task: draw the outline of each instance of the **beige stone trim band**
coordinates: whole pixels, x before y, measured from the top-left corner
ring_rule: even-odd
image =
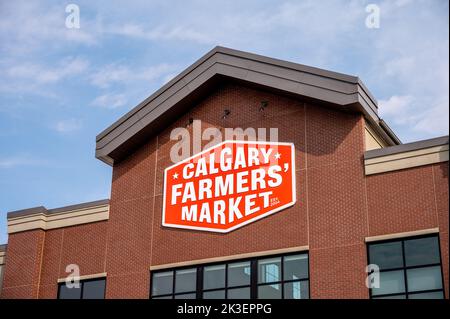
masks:
[[[79,278],[78,278],[80,281],[92,279],[101,278],[107,277],[107,273],[105,271],[104,273],[100,273],[88,275],[79,276]],[[59,278],[57,281],[57,283],[62,283],[66,281],[66,278]]]
[[[101,221],[109,219],[109,204],[105,204],[96,206],[49,214],[41,213],[30,215],[8,218],[8,234],[24,231],[36,229],[48,230],[52,229],[65,227],[89,223]]]
[[[0,251],[0,266],[5,264],[6,254],[6,252]]]
[[[432,228],[430,229],[426,229],[414,231],[407,232],[397,233],[382,235],[367,237],[365,238],[365,242],[371,242],[387,240],[394,239],[409,237],[424,235],[431,234],[439,233],[439,228]]]
[[[388,144],[383,141],[375,132],[366,121],[365,130],[365,149],[366,151],[376,149],[382,148],[388,146]]]
[[[224,256],[202,259],[193,260],[175,263],[156,265],[150,266],[150,270],[152,271],[164,269],[182,267],[194,265],[211,263],[220,262],[225,262],[234,260],[251,258],[272,255],[308,251],[310,246],[298,246],[294,247],[279,249],[256,252],[240,254]]]
[[[388,155],[367,159],[364,161],[365,165],[365,174],[368,175],[392,171],[409,168],[449,161],[449,144],[443,145],[411,151]]]

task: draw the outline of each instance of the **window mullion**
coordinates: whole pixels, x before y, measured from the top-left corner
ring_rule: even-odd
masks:
[[[176,276],[176,272],[174,269],[172,272],[172,279],[173,277],[172,286],[172,299],[175,299],[175,286]]]
[[[407,277],[406,268],[406,264],[405,249],[404,240],[401,241],[402,253],[403,267],[404,285],[406,299],[409,299],[408,290]]]
[[[80,289],[81,289],[80,292],[80,299],[83,299],[83,297],[84,283],[81,281],[79,281],[80,286],[81,284]]]
[[[438,250],[439,254],[439,258],[441,274],[442,287],[443,297],[445,300],[445,283],[443,270],[442,265],[442,256],[441,249],[440,236],[438,233],[437,238]]]
[[[199,299],[203,299],[203,272],[204,268],[203,266],[199,266],[197,267],[196,276],[197,274],[196,283],[196,298]]]
[[[257,261],[256,259],[252,259],[250,265],[251,265],[251,269],[250,274],[251,275],[250,282],[251,286],[250,293],[250,298],[252,299],[256,299],[257,297],[258,277],[258,272]]]
[[[225,295],[225,299],[228,299],[228,263],[226,263],[225,266],[225,283],[224,287],[225,289],[224,293]]]
[[[280,267],[281,267],[280,272],[281,277],[280,280],[281,298],[282,299],[284,299],[284,256],[281,256],[281,260]]]

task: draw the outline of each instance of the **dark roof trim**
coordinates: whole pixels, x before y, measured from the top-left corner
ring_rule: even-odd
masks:
[[[71,205],[47,210],[45,207],[41,206],[21,210],[13,211],[7,213],[7,219],[26,216],[31,215],[42,213],[48,215],[68,211],[104,205],[109,203],[109,199],[100,200]]]
[[[366,151],[364,155],[365,159],[375,158],[377,157],[389,155],[405,152],[413,151],[437,146],[448,145],[449,143],[449,135],[425,140],[423,140],[394,146]]]
[[[379,132],[383,134],[381,135],[387,135],[389,138],[390,139],[396,142],[396,144],[402,144],[402,143],[399,138],[388,125],[383,119],[380,119],[380,120],[378,124],[380,125],[375,127],[379,128],[377,129],[382,128],[381,132]]]
[[[292,94],[335,105],[342,108],[362,112],[369,121],[380,131],[385,131],[379,124],[377,101],[358,77],[325,70],[222,47],[216,47],[197,61],[98,135],[96,139],[96,157],[110,165],[120,158],[131,146],[137,144],[139,140],[144,138],[143,134],[153,134],[157,127],[169,125],[174,119],[173,109],[177,104],[179,109],[182,100],[187,100],[198,90],[218,77],[226,77]],[[389,133],[381,133],[389,144],[397,144],[401,142]]]
[[[7,248],[7,244],[3,244],[1,245],[0,246],[0,250],[1,252],[5,252]]]

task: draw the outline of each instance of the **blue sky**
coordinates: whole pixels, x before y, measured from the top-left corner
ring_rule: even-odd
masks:
[[[0,243],[6,242],[6,212],[41,205],[50,208],[109,197],[112,169],[94,157],[95,136],[122,115],[216,45],[221,45],[354,75],[359,75],[379,101],[380,113],[404,142],[449,134],[449,92],[449,5],[447,0],[323,1],[268,1],[264,0],[238,1],[185,1],[126,1],[73,1],[80,9],[80,29],[67,29],[65,25],[67,1],[6,1],[0,0]],[[365,27],[366,7],[370,3],[378,4],[381,10],[379,30]]]

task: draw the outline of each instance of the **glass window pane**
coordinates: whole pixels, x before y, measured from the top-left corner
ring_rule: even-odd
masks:
[[[284,286],[284,298],[287,299],[309,299],[309,292],[308,281],[299,281],[297,282],[293,282],[285,283]]]
[[[100,279],[102,280],[97,280],[87,281],[83,283],[83,299],[104,299],[105,295],[105,286],[106,280],[104,279]]]
[[[239,262],[237,263],[232,263],[228,264],[228,287],[248,285],[250,285],[250,275],[251,271],[250,262]]]
[[[194,291],[196,290],[196,275],[197,269],[195,268],[190,268],[192,269],[188,269],[178,270],[176,271],[175,286],[175,292],[177,293],[181,292]]]
[[[439,246],[437,237],[426,237],[428,238],[413,239],[405,241],[405,256],[406,266],[415,266],[429,264],[440,263]]]
[[[250,299],[250,287],[245,287],[247,288],[240,288],[228,289],[227,294],[228,294],[227,297],[229,299]]]
[[[410,299],[444,299],[443,292],[439,291],[441,292],[431,292],[425,293],[409,294],[408,297]]]
[[[203,292],[203,299],[225,299],[225,290],[218,290],[214,291],[209,291]]]
[[[213,265],[215,266],[210,266],[204,267],[204,271],[203,286],[204,289],[209,289],[220,288],[225,287],[225,265]]]
[[[265,283],[281,281],[281,257],[277,257],[279,258],[273,258],[258,260],[258,283]]]
[[[59,299],[81,299],[81,284],[80,282],[79,288],[68,288],[64,282],[63,284],[61,284],[59,290]]]
[[[402,270],[394,271],[381,272],[379,273],[380,277],[380,288],[372,288],[372,295],[378,295],[387,294],[400,293],[405,292],[404,274]]]
[[[378,244],[370,245],[369,248],[370,263],[375,264],[382,269],[389,269],[403,267],[403,261],[401,241],[397,241],[399,242],[394,242]]]
[[[196,293],[187,293],[189,294],[185,294],[175,295],[174,298],[177,299],[196,299]]]
[[[274,284],[270,285],[264,285],[258,286],[258,299],[281,299],[281,284]]]
[[[442,287],[441,269],[440,266],[435,266],[431,267],[426,267],[422,268],[408,269],[407,273],[408,291],[433,290],[431,289],[441,289]]]
[[[154,273],[152,281],[152,296],[168,294],[172,293],[173,283],[173,271],[167,271],[169,272],[164,272]]]
[[[373,299],[406,299],[406,295],[395,295],[393,296],[389,296],[377,297],[373,297]]]
[[[284,280],[290,280],[303,279],[308,278],[308,254],[303,254],[299,255],[288,256],[284,257]]]

